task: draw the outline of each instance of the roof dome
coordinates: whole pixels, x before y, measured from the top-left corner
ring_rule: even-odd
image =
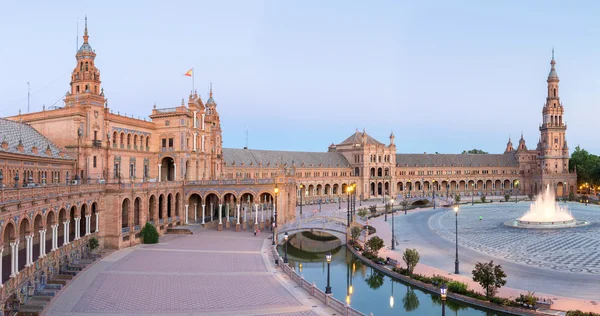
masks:
[[[212,96],[207,100],[206,104],[216,104],[216,103],[213,98]]]
[[[93,49],[92,48],[89,44],[90,43],[85,43],[79,48],[78,53],[93,53]]]

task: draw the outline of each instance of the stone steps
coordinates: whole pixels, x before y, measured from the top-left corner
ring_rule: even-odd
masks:
[[[186,234],[190,235],[194,233],[193,232],[186,228],[168,228],[166,233],[169,234]]]

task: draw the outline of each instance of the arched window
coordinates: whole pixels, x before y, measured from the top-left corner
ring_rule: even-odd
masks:
[[[554,88],[553,91],[553,96],[556,97],[556,88]]]
[[[83,71],[83,62],[80,62],[80,71]]]
[[[89,70],[88,66],[88,62],[85,62],[85,71],[88,71]]]

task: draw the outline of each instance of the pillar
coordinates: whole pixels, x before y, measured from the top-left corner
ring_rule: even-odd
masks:
[[[173,177],[173,181],[177,181],[177,172],[176,163],[173,163],[174,173]]]
[[[194,203],[194,222],[197,223],[197,203]]]
[[[80,231],[79,233],[80,227],[79,223],[81,219],[81,218],[77,217],[79,218],[75,218],[75,236],[74,240],[76,240],[80,239]]]
[[[17,273],[16,264],[18,261],[18,254],[16,254],[18,245],[18,239],[13,242],[10,242],[11,250],[11,271],[10,278],[16,277]]]
[[[222,221],[222,204],[219,204],[219,212],[218,214],[219,218],[218,229],[220,232],[223,228]]]
[[[69,221],[64,221],[66,222],[63,222],[64,229],[63,244],[63,245],[67,245],[68,243],[69,234],[68,230],[69,226],[68,228]]]
[[[197,149],[197,132],[194,132],[193,143],[193,151],[196,151]]]
[[[44,253],[44,249],[45,241],[44,234],[45,230],[39,230],[40,240],[39,248],[40,250],[40,258],[43,258],[45,256]]]
[[[161,168],[162,164],[158,164],[158,182],[161,182]]]
[[[86,234],[85,234],[86,236],[90,235],[91,225],[90,221],[91,217],[91,215],[86,215]]]
[[[213,217],[214,207],[212,201],[210,204],[210,219],[211,223],[213,221]]]
[[[199,127],[197,125],[197,111],[193,111],[193,127],[195,128]]]
[[[205,150],[205,135],[202,135],[201,138],[201,151],[204,152]]]
[[[25,236],[26,242],[26,258],[25,267],[29,267],[31,265],[30,263],[31,259],[30,256],[31,238],[33,236],[29,235],[27,236]]]
[[[96,219],[95,232],[98,233],[99,227],[99,214],[97,211],[95,215]]]
[[[237,204],[237,211],[236,215],[237,219],[237,225],[241,224],[240,223],[240,204]]]
[[[4,287],[3,286],[2,273],[0,273],[0,288]],[[1,247],[0,252],[0,259],[2,258],[4,249],[5,248]],[[2,271],[2,261],[4,260],[0,260],[0,271]]]
[[[201,124],[202,130],[205,130],[205,114],[201,114]]]
[[[253,205],[255,206],[255,225],[258,225],[258,204]]]
[[[202,207],[202,213],[203,211],[202,216],[203,214],[202,219],[202,223],[204,226],[205,222],[205,206],[207,205],[203,204],[201,205]]]
[[[51,226],[52,230],[52,246],[51,251],[53,251],[57,249],[58,248],[57,245],[58,243],[57,238],[57,234],[58,224],[56,224]]]
[[[185,224],[188,224],[188,211],[189,205],[186,204],[185,207]]]

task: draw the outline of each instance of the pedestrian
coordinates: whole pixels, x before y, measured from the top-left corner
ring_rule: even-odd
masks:
[[[482,220],[482,216],[480,214],[479,218],[480,222]]]
[[[260,229],[257,229],[257,235],[260,235]]]
[[[254,236],[258,235],[257,234],[257,230],[255,228],[254,232]]]

